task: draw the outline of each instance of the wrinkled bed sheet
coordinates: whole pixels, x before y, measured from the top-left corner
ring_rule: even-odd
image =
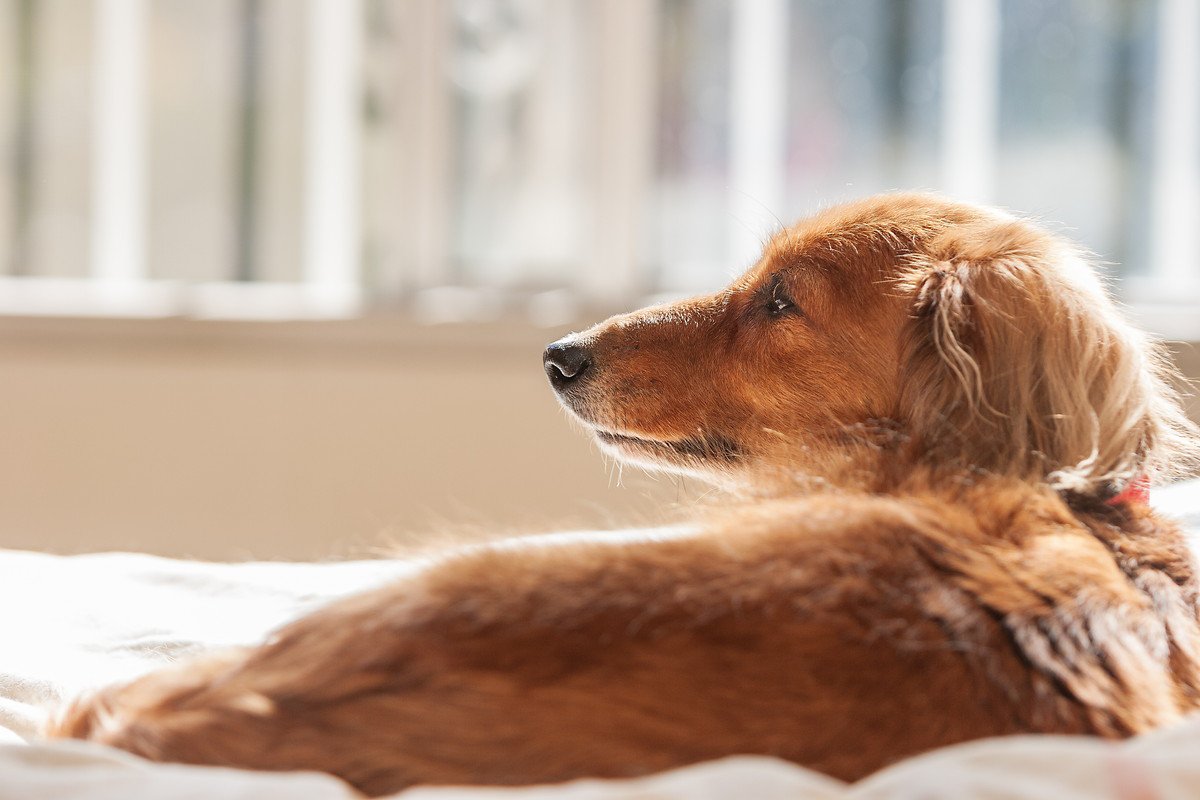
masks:
[[[256,773],[238,770],[155,764],[91,743],[37,741],[36,730],[59,701],[91,687],[128,679],[195,652],[258,641],[267,631],[336,597],[369,588],[416,569],[420,562],[387,560],[314,564],[259,563],[212,564],[120,553],[66,557],[0,549],[0,800],[171,798],[267,798],[315,800],[356,796],[349,788],[330,777],[313,773]],[[1200,716],[1121,744],[1072,737],[1011,737],[948,748],[906,761],[850,786],[775,759],[755,757],[730,758],[632,781],[582,781],[562,786],[521,789],[415,789],[401,794],[407,800],[423,798],[594,799],[839,798],[859,800],[959,798],[1118,798],[1130,800],[1200,798]],[[1155,506],[1184,523],[1196,541],[1200,538],[1200,480],[1155,491]]]

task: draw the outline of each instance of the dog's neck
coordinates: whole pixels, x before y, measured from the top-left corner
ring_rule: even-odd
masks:
[[[744,477],[725,486],[737,495],[756,498],[792,496],[832,490],[887,494],[907,493],[924,486],[943,486],[956,491],[995,481],[1020,484],[1032,489],[1054,492],[1046,474],[1000,475],[973,465],[939,447],[931,447],[909,435],[902,424],[887,418],[877,418],[842,427],[837,433],[806,445],[797,452],[789,450],[747,472]],[[1149,507],[1149,476],[1143,473],[1127,483],[1105,486],[1093,494],[1056,491],[1065,503],[1077,511],[1131,506]]]

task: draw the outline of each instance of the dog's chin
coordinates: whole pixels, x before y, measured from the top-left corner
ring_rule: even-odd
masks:
[[[558,399],[569,415],[591,433],[603,451],[621,461],[651,471],[691,476],[722,486],[730,483],[729,478],[746,459],[744,448],[731,438],[715,433],[704,433],[689,437],[671,437],[651,436],[643,433],[617,429],[596,419],[588,405],[569,393],[558,392]]]
[[[710,436],[674,439],[663,439],[593,427],[592,433],[602,450],[622,461],[651,470],[694,476],[714,483],[724,483],[729,472],[743,456],[741,449],[732,441],[720,436]]]

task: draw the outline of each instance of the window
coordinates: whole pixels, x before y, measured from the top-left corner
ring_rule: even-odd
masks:
[[[709,289],[745,268],[773,227],[839,199],[904,187],[933,189],[1034,214],[1080,240],[1119,276],[1128,299],[1170,305],[1185,320],[1200,298],[1200,264],[1195,263],[1200,212],[1200,4],[1189,0],[605,0],[95,0],[89,3],[13,2],[0,6],[0,108],[0,313],[341,317],[409,309],[439,321],[591,305],[616,310],[658,295]]]

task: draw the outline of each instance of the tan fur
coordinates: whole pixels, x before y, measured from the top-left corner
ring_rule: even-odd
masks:
[[[1007,216],[922,195],[894,195],[832,209],[777,235],[754,268],[721,293],[614,318],[566,341],[589,350],[588,375],[559,388],[564,405],[619,457],[658,469],[699,475],[735,490],[740,498],[686,534],[643,537],[520,539],[450,551],[411,579],[343,601],[285,627],[260,647],[201,659],[80,700],[65,712],[51,733],[107,742],[154,759],[273,769],[324,769],[375,795],[417,783],[527,784],[590,776],[636,775],[732,753],[769,753],[851,780],[905,756],[954,742],[1016,732],[1084,733],[1121,738],[1171,721],[1200,706],[1200,631],[1193,561],[1177,529],[1140,506],[1105,502],[1139,474],[1174,475],[1195,467],[1197,436],[1169,390],[1170,374],[1154,347],[1122,321],[1082,259],[1066,243]]]

